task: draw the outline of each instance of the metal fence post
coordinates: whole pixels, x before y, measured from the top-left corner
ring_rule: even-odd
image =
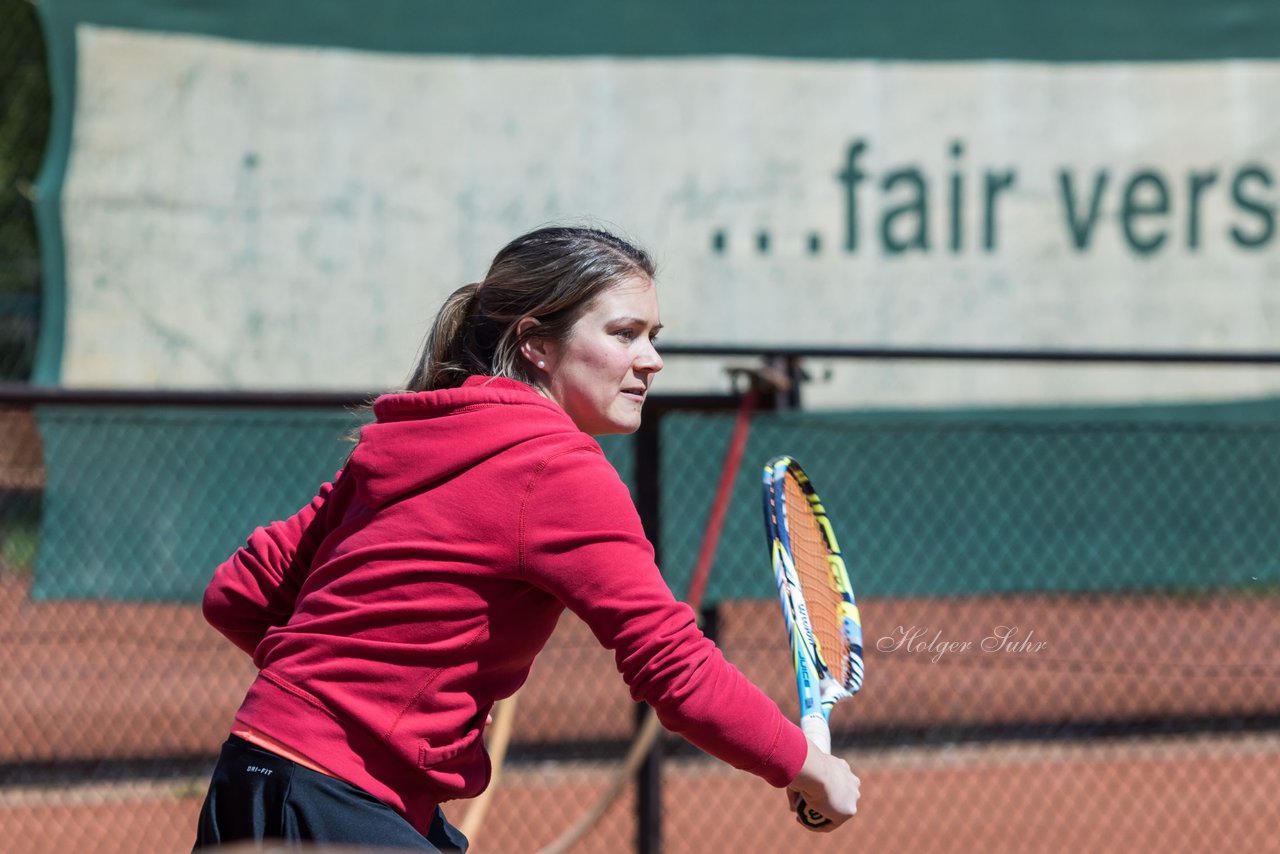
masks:
[[[660,431],[662,408],[655,407],[636,433],[635,470],[636,504],[646,536],[653,545],[659,566],[661,566],[660,521]],[[663,740],[659,737],[654,743],[648,755],[637,771],[636,828],[636,849],[639,854],[657,854],[661,851],[662,833],[661,775]],[[647,706],[642,704],[636,707],[636,721],[637,731],[647,711]]]

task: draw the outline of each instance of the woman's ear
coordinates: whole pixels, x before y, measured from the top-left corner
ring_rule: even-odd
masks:
[[[517,324],[517,335],[525,339],[520,347],[522,357],[539,370],[546,371],[548,360],[548,341],[535,335],[524,338],[530,329],[540,325],[537,319],[530,317],[524,317]]]

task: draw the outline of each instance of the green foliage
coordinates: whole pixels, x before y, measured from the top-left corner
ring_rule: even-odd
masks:
[[[39,532],[39,497],[32,494],[0,491],[0,519],[4,520],[0,528],[0,574],[10,574],[27,577],[33,573],[38,546]]]
[[[29,376],[38,324],[40,285],[40,262],[39,249],[30,196],[48,138],[51,102],[43,38],[34,6],[27,0],[0,0],[0,380],[23,380]]]

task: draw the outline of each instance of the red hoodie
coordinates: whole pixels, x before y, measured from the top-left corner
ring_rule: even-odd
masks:
[[[492,703],[517,691],[566,606],[584,620],[615,660],[634,698],[654,706],[663,725],[708,752],[781,788],[795,779],[807,752],[805,736],[698,631],[691,609],[676,601],[661,577],[628,491],[591,437],[579,431],[561,408],[518,381],[472,377],[459,389],[381,396],[346,468],[294,517],[254,531],[244,547],[218,568],[204,596],[205,619],[252,656],[260,671],[236,717],[236,723],[258,730],[393,806],[425,833],[437,803],[477,795],[488,783],[489,765],[480,734]]]

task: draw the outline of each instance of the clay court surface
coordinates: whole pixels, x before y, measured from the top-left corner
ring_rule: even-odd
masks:
[[[665,851],[1015,851],[1264,850],[1273,835],[1275,791],[1280,790],[1280,732],[1200,729],[1186,722],[1275,717],[1280,705],[1280,608],[1271,597],[1034,597],[864,601],[868,657],[867,689],[836,711],[836,741],[864,780],[862,808],[856,824],[829,838],[807,835],[793,824],[780,794],[755,779],[680,749],[663,776]],[[5,851],[180,851],[188,847],[204,784],[198,769],[209,766],[253,669],[246,659],[207,628],[191,606],[28,602],[23,581],[0,575],[0,764],[0,837]],[[583,742],[617,746],[631,731],[632,707],[606,653],[568,616],[519,699],[513,753],[475,852],[532,852],[570,824],[606,785],[615,761],[549,761],[549,744]],[[720,632],[726,654],[791,711],[786,655],[773,603],[735,603],[722,610]],[[634,829],[629,793],[577,850],[613,854],[632,849]],[[1147,736],[1115,736],[1119,721],[1147,721]],[[927,734],[923,744],[879,736],[918,728]],[[1008,739],[1009,725],[1029,725],[1033,737]],[[1104,736],[1080,738],[1085,724],[1098,724]],[[1160,735],[1157,721],[1183,722]],[[456,803],[449,814],[458,820],[467,807]],[[1069,724],[1072,738],[1053,737]],[[592,673],[569,684],[570,673]]]

